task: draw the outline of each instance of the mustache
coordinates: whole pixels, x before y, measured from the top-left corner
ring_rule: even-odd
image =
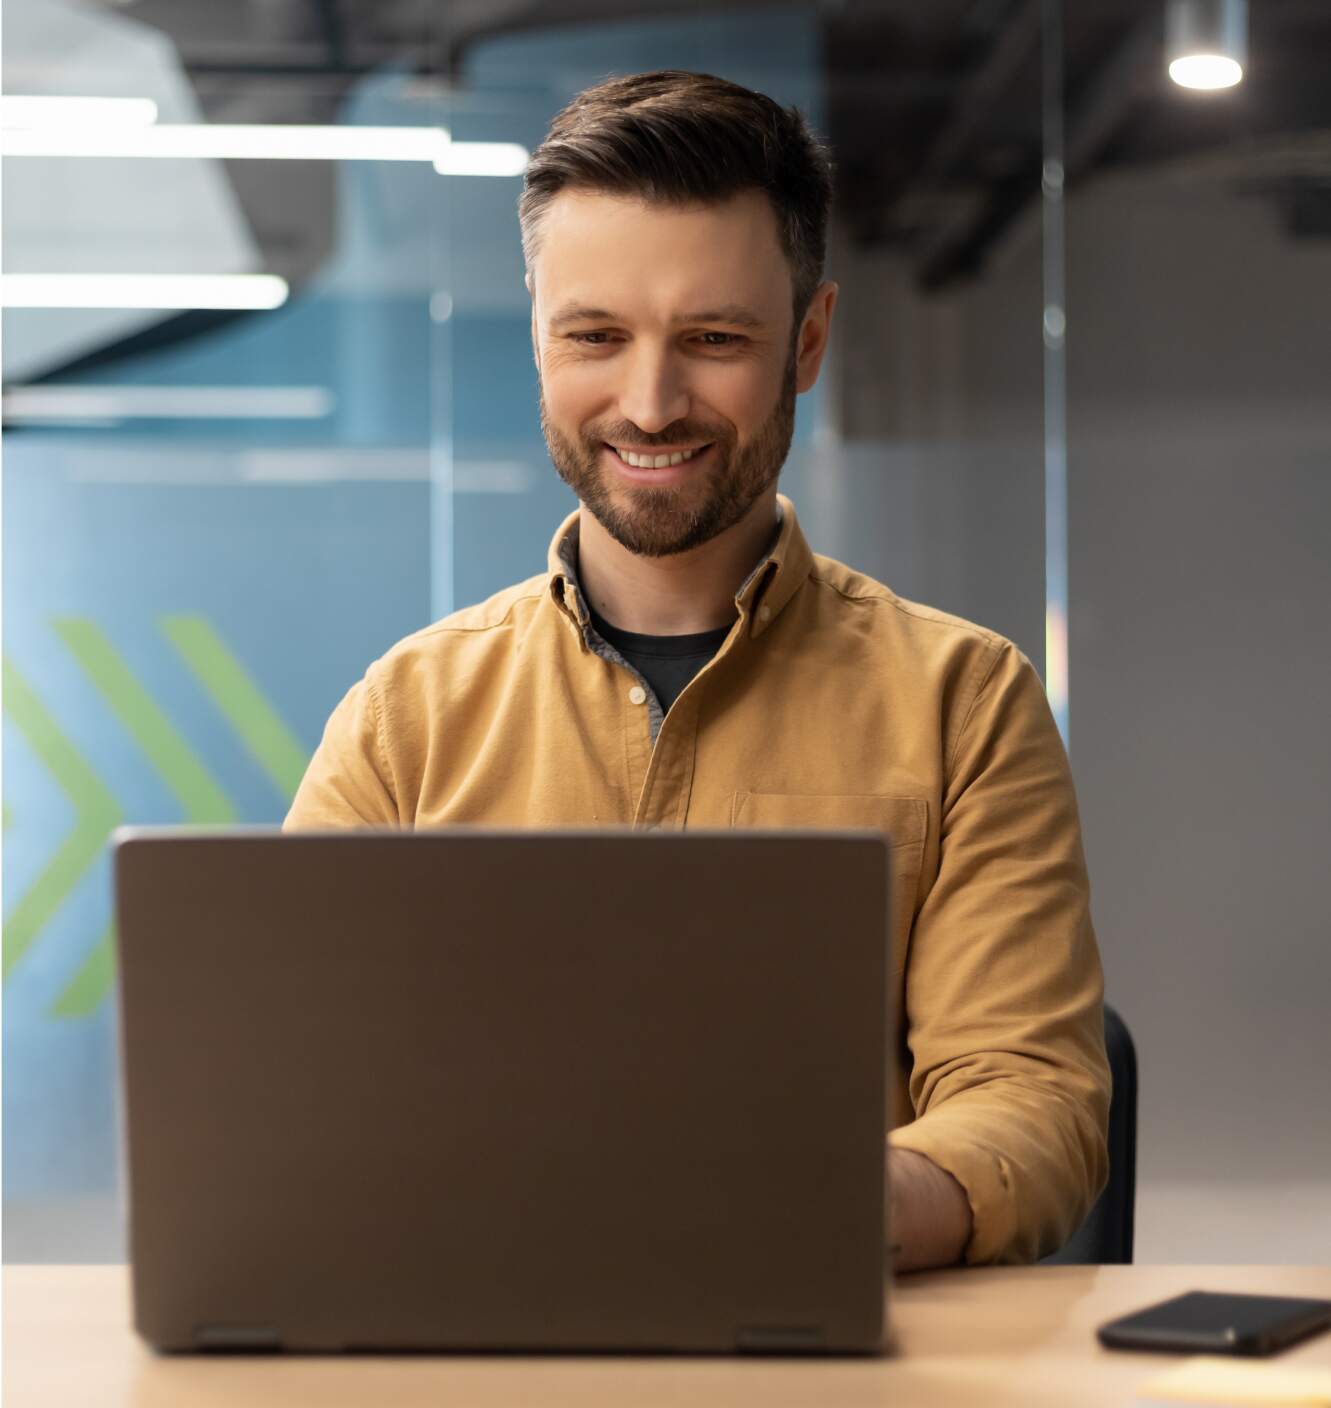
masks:
[[[652,448],[661,448],[681,444],[696,444],[701,441],[727,443],[730,437],[718,427],[682,421],[672,424],[660,432],[649,434],[626,420],[603,426],[588,427],[582,434],[583,441],[590,446],[619,443]]]

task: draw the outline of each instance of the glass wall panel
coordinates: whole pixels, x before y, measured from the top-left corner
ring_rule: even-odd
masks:
[[[215,283],[172,294],[183,306],[146,309],[141,288],[113,307],[13,306],[61,300],[62,287],[7,282],[5,311],[4,646],[5,850],[4,1096],[6,1256],[16,1260],[118,1258],[113,937],[106,838],[116,824],[279,822],[332,707],[370,661],[407,632],[543,568],[549,535],[574,502],[549,466],[540,433],[516,210],[520,164],[499,175],[460,175],[402,155],[410,134],[368,159],[154,157],[53,154],[50,139],[5,134],[6,275],[200,275]],[[152,100],[158,126],[268,122],[270,145],[298,118],[342,129],[448,129],[454,143],[536,144],[556,109],[606,72],[666,66],[720,69],[820,118],[819,50],[815,17],[803,7],[523,33],[478,44],[448,82],[404,59],[348,81],[264,86],[263,67],[187,66],[191,20],[168,33],[118,11],[93,12],[63,0],[12,0],[5,13],[6,93]],[[222,310],[196,305],[256,292],[232,279],[255,274],[278,277],[259,291],[274,307]],[[229,42],[262,57],[266,34],[252,13]],[[817,396],[802,405],[797,444],[811,444]],[[98,149],[86,121],[63,141]],[[97,120],[142,120],[143,114],[103,108]]]
[[[14,307],[22,286],[53,303],[59,290],[7,283],[5,312],[4,647],[6,1255],[17,1260],[117,1257],[113,970],[106,836],[118,823],[278,822],[332,707],[372,660],[403,635],[543,569],[550,535],[575,503],[550,466],[541,435],[516,210],[518,174],[458,174],[420,135],[446,128],[454,145],[505,143],[530,150],[571,95],[611,73],[670,67],[716,72],[799,106],[831,143],[839,173],[828,272],[841,286],[831,357],[817,389],[800,398],[795,441],[783,479],[813,546],[919,600],[1008,634],[1044,669],[1045,608],[1042,269],[1038,183],[1015,200],[1000,165],[1040,168],[1040,35],[999,6],[882,7],[754,6],[491,33],[461,45],[442,22],[394,34],[393,6],[367,25],[379,59],[347,63],[345,38],[306,31],[318,6],[89,8],[72,0],[10,0],[5,13],[5,93],[152,100],[157,126],[265,124],[270,144],[298,123],[392,138],[359,159],[114,155],[107,122],[145,122],[143,109],[103,109],[91,155],[51,155],[50,139],[6,132],[4,261],[7,275],[198,275],[221,281],[167,309],[145,307],[142,290],[113,307]],[[204,306],[228,297],[271,305],[228,310]],[[330,49],[326,72],[300,56]]]

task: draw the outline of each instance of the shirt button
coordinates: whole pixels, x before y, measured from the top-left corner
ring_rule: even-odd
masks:
[[[764,605],[759,610],[758,614],[761,621],[766,622],[770,619],[772,614],[770,606]]]
[[[640,685],[635,685],[629,689],[628,695],[630,702],[636,705],[642,705],[646,700],[646,692]]]

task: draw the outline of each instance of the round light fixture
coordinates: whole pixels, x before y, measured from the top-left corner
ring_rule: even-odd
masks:
[[[1173,59],[1169,65],[1169,76],[1180,86],[1193,89],[1212,90],[1235,86],[1243,77],[1243,67],[1234,59],[1225,55],[1213,54],[1190,54]]]
[[[1166,0],[1166,52],[1169,75],[1175,83],[1190,89],[1215,90],[1234,86],[1242,79],[1247,55],[1247,0]]]

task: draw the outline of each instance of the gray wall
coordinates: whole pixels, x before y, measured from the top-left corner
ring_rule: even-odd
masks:
[[[924,300],[915,294],[898,260],[855,251],[833,230],[828,271],[841,285],[826,376],[823,434],[815,435],[813,463],[785,479],[808,524],[812,545],[886,582],[901,594],[976,621],[1009,636],[1042,668],[1044,651],[1044,549],[1040,313],[1039,295],[1005,276],[945,299]],[[997,330],[996,340],[971,332],[980,320]]]
[[[1275,1244],[1242,1240],[1255,1203],[1280,1219],[1278,1185],[1321,1189],[1301,1211],[1291,1259],[1331,1261],[1331,913],[1327,878],[1331,825],[1331,242],[1287,240],[1272,204],[1216,186],[1145,172],[1101,180],[1072,194],[1068,212],[1071,743],[1110,997],[1132,1026],[1141,1053],[1140,1172],[1148,1205],[1153,1185],[1271,1185],[1266,1196],[1218,1212],[1219,1246],[1202,1229],[1161,1241],[1191,1261],[1224,1260],[1226,1244],[1280,1260]],[[1039,230],[1028,220],[978,282],[938,299],[920,300],[892,258],[837,251],[846,317],[834,367],[841,457],[878,465],[877,492],[843,505],[840,540],[827,520],[822,543],[856,550],[863,565],[897,586],[1000,628],[1004,619],[1029,632],[1031,573],[1042,571],[1039,479],[1019,468],[1024,454],[1038,470],[1041,408]],[[916,477],[893,481],[893,459],[916,453]],[[939,486],[926,483],[938,463],[948,464]]]
[[[1331,1179],[1331,904],[1326,881],[1331,831],[1331,241],[1287,241],[1272,205],[1212,188],[1147,181],[1107,183],[1074,202],[1070,230],[1070,361],[1073,752],[1097,886],[1097,912],[1110,986],[1138,1031],[1144,1064],[1142,1169],[1161,1176]]]

